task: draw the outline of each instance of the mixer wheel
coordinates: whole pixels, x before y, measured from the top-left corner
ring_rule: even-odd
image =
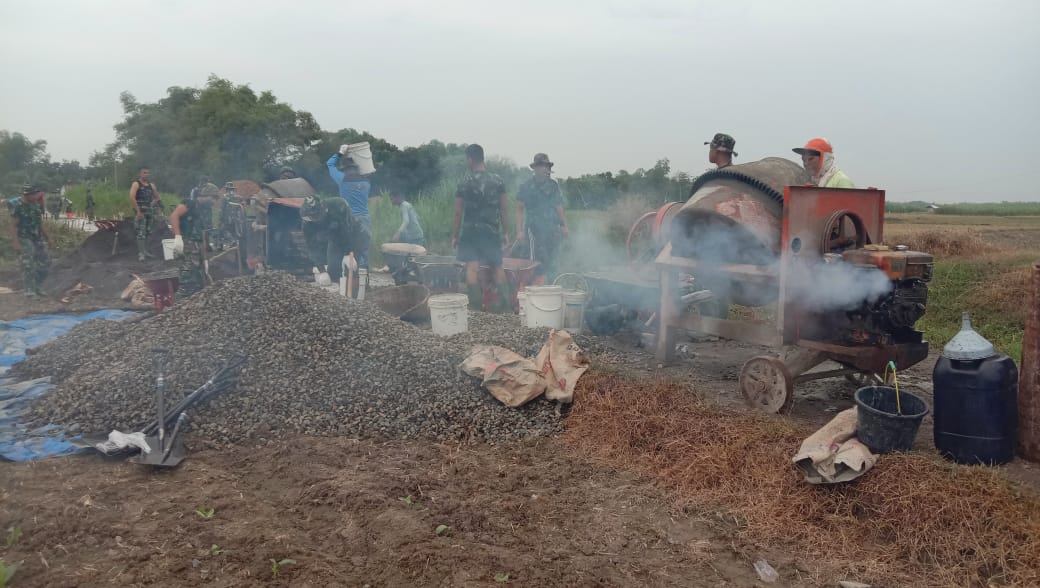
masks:
[[[793,402],[793,390],[794,380],[783,362],[779,358],[768,356],[758,356],[752,358],[745,363],[739,376],[739,385],[741,392],[750,407],[768,413],[776,413],[789,410]]]

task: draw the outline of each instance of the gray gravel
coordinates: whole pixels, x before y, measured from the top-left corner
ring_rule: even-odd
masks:
[[[292,433],[377,438],[504,441],[557,432],[560,425],[553,403],[539,399],[518,410],[504,407],[479,386],[478,380],[459,373],[456,367],[480,336],[482,320],[517,319],[479,313],[472,319],[478,334],[444,339],[385,314],[371,304],[351,302],[298,281],[284,273],[274,272],[259,276],[227,280],[210,287],[159,316],[129,324],[90,320],[40,349],[12,370],[20,377],[53,376],[59,386],[35,404],[30,415],[36,424],[57,423],[83,431],[136,430],[154,417],[154,388],[150,349],[157,346],[170,349],[167,388],[171,405],[200,384],[235,351],[249,355],[239,386],[193,409],[193,430],[189,440],[222,444]],[[505,344],[524,354],[546,337],[537,330],[520,329],[515,321],[510,328],[495,326],[495,340],[481,342]],[[516,331],[519,339],[509,342],[507,331]]]

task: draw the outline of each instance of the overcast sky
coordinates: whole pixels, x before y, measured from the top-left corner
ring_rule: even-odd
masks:
[[[127,89],[141,101],[157,101],[169,86],[202,86],[210,73],[274,94],[298,109],[312,112],[324,130],[357,127],[404,147],[434,140],[482,143],[489,152],[526,164],[537,150],[550,153],[559,176],[652,166],[658,158],[670,158],[673,171],[701,172],[708,167],[704,142],[719,130],[736,136],[739,163],[771,156],[797,158],[790,149],[817,135],[829,138],[839,164],[859,186],[885,187],[890,200],[1040,200],[1033,170],[1040,158],[1040,1],[880,1],[722,0],[468,1],[323,0],[287,2],[173,0],[5,1],[0,3],[0,127],[47,141],[52,157],[85,160],[113,138],[112,125],[120,119],[119,93]]]

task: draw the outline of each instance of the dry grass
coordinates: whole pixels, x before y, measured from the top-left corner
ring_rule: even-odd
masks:
[[[931,456],[908,454],[885,456],[861,481],[839,486],[812,486],[804,482],[790,461],[808,432],[785,420],[725,411],[701,401],[676,384],[664,382],[635,384],[617,376],[592,373],[583,377],[564,438],[588,457],[646,473],[677,495],[682,503],[701,511],[724,511],[734,516],[741,539],[757,545],[790,546],[820,567],[816,572],[824,576],[851,577],[878,585],[948,586],[957,585],[1040,586],[1040,498],[1021,494],[993,469],[960,467]]]
[[[1029,299],[1030,291],[1031,267],[1013,267],[1001,272],[987,279],[985,283],[976,286],[969,290],[969,296],[979,305],[1007,315],[1023,322],[1025,317],[1025,301]]]
[[[944,229],[935,228],[917,231],[897,232],[886,239],[889,244],[907,245],[911,250],[930,253],[936,257],[971,257],[995,252],[999,249],[988,242],[976,231],[969,230],[962,227],[952,227]]]
[[[643,215],[656,209],[645,197],[628,195],[608,207],[605,212],[605,220],[606,236],[610,242],[623,244],[627,238],[630,230],[635,222]]]

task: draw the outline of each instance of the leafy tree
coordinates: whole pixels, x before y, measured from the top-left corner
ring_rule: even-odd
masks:
[[[44,140],[31,140],[20,133],[0,129],[0,192],[9,195],[18,194],[22,185],[27,182],[35,184],[46,190],[55,189],[65,184],[81,181],[85,175],[85,171],[78,162],[65,160],[58,162],[52,161],[46,149],[48,143]]]
[[[117,140],[90,160],[94,166],[122,161],[125,171],[121,180],[136,173],[136,168],[144,164],[152,167],[161,189],[185,193],[196,183],[199,175],[205,174],[218,181],[242,178],[264,178],[274,170],[300,159],[314,142],[321,139],[320,127],[310,113],[295,110],[267,91],[258,94],[246,85],[239,85],[211,75],[204,88],[172,87],[167,90],[167,96],[154,103],[140,103],[127,91],[120,96],[125,118],[115,126]]]

